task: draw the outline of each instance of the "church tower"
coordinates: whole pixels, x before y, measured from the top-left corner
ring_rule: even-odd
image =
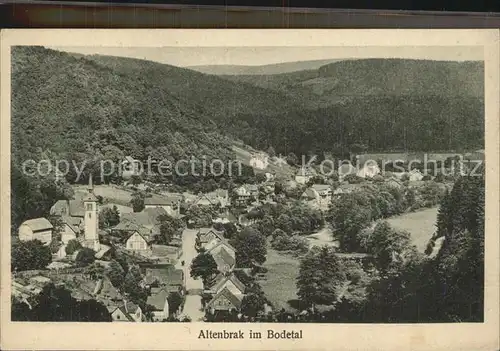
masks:
[[[98,200],[94,193],[93,185],[92,180],[92,174],[90,174],[89,181],[88,189],[88,193],[83,199],[85,211],[84,226],[84,246],[92,249],[96,252],[100,250],[100,246],[98,232],[98,213],[97,204]]]

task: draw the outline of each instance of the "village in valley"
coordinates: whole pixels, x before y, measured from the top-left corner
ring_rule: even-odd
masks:
[[[45,266],[32,270],[15,269],[12,288],[14,296],[28,306],[31,297],[40,293],[47,284],[66,288],[76,300],[92,299],[104,305],[112,321],[147,322],[178,321],[222,321],[253,320],[279,312],[292,319],[292,311],[307,312],[290,306],[290,300],[280,300],[274,289],[291,289],[284,296],[294,296],[295,277],[278,277],[275,269],[291,260],[296,268],[300,259],[313,247],[333,247],[338,258],[360,264],[368,263],[372,256],[365,252],[347,252],[335,238],[328,220],[334,206],[356,193],[386,193],[399,209],[383,214],[381,218],[411,215],[420,211],[430,211],[430,225],[422,223],[428,231],[421,239],[422,233],[409,233],[421,252],[431,256],[438,252],[441,239],[433,236],[432,228],[438,202],[450,189],[455,175],[431,177],[414,168],[406,172],[381,172],[378,163],[369,163],[359,170],[347,161],[328,177],[321,176],[314,166],[295,167],[288,165],[288,175],[267,170],[269,160],[277,159],[264,153],[254,153],[249,163],[254,175],[248,183],[229,182],[227,189],[216,189],[207,193],[176,193],[164,191],[165,185],[143,181],[135,160],[129,156],[123,160],[124,180],[122,184],[94,184],[91,173],[86,186],[74,186],[73,198],[57,200],[50,209],[50,217],[25,220],[18,229],[18,239],[26,244],[37,240],[50,253]],[[441,156],[443,165],[462,155],[446,154]],[[266,254],[272,256],[273,263],[266,267]],[[230,243],[239,236],[238,249]],[[320,307],[326,310],[334,308],[333,304]],[[469,165],[461,163],[461,171]],[[369,229],[375,230],[376,222]],[[273,276],[270,281],[269,268]],[[237,250],[246,249],[244,254]]]
[[[313,60],[260,66],[188,66],[185,61],[199,59],[201,49],[150,48],[174,63],[143,60],[142,52],[135,58],[25,46],[12,48],[11,263],[11,316],[13,321],[106,322],[154,323],[171,322],[395,323],[483,321],[484,257],[484,73],[482,60],[449,61],[462,56],[451,49],[446,60],[395,58]],[[231,53],[261,60],[267,54],[256,49],[213,48],[220,58]],[[305,53],[301,48],[269,48],[284,59]],[[323,56],[338,54],[344,49],[327,48]]]

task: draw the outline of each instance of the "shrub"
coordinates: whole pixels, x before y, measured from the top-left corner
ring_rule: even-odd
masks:
[[[76,263],[80,266],[86,266],[92,264],[95,260],[95,251],[89,248],[82,248],[78,253],[76,257]]]
[[[66,246],[65,251],[67,255],[71,255],[78,250],[80,250],[82,247],[81,243],[78,241],[74,239],[71,239]]]

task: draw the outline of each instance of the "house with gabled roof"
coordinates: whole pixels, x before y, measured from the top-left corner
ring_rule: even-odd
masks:
[[[301,196],[301,199],[310,203],[310,204],[320,208],[328,208],[328,206],[331,202],[332,198],[332,189],[330,185],[324,184],[313,184],[311,187],[307,188]]]
[[[223,232],[217,230],[213,228],[200,228],[197,234],[196,239],[196,246],[198,249],[205,248],[208,243],[214,240],[224,240]]]
[[[20,226],[18,232],[20,241],[38,240],[47,245],[51,242],[52,238],[53,225],[45,218],[41,217],[24,221]]]
[[[236,251],[226,240],[222,240],[217,242],[215,246],[211,247],[207,252],[211,254],[215,261],[220,272],[225,273],[229,272],[234,269],[236,261]]]
[[[144,318],[141,308],[137,305],[131,302],[124,301],[122,305],[114,306],[107,308],[111,315],[113,322],[143,322]]]
[[[234,194],[234,198],[235,205],[240,206],[244,206],[252,197],[256,199],[258,198],[259,192],[259,188],[257,185],[253,184],[244,184],[238,187],[237,187],[233,190]]]
[[[214,313],[217,311],[224,311],[239,310],[244,296],[239,296],[232,293],[228,288],[224,288],[212,298],[212,299],[206,306],[206,310],[212,312],[210,313]]]
[[[235,295],[245,295],[246,286],[238,279],[234,273],[227,276],[221,273],[216,277],[214,284],[204,291],[207,293],[212,294],[216,294],[220,292],[226,288],[231,291]]]
[[[166,289],[162,288],[155,289],[151,289],[151,295],[147,299],[146,304],[152,306],[152,312],[151,310],[152,317],[154,322],[160,322],[167,319],[169,316],[169,308],[168,297],[169,293]]]
[[[78,236],[82,233],[83,229],[83,219],[79,217],[65,216],[61,216],[62,221],[63,223],[63,227],[61,233],[61,239],[62,243],[66,245],[70,240],[76,240]]]
[[[216,189],[218,190],[208,193],[202,193],[200,192],[197,196],[192,202],[190,206],[195,206],[219,208],[220,212],[227,208],[229,199],[227,190],[221,189]]]

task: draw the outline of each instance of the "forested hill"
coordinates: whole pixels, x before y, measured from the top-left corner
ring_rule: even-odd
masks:
[[[188,155],[215,157],[228,156],[229,144],[233,141],[228,130],[224,126],[226,121],[241,113],[264,114],[275,114],[287,108],[294,108],[294,101],[278,93],[248,84],[229,82],[220,78],[181,68],[143,60],[105,56],[87,56],[64,53],[39,47],[15,47],[12,52],[12,93],[13,151],[16,156],[30,157],[41,149],[59,153],[82,152],[92,155],[105,152],[104,147],[116,147],[125,154],[140,157],[159,147],[174,159]]]
[[[279,152],[306,153],[312,151],[322,151],[335,152],[348,149],[352,144],[363,144],[371,151],[409,150],[413,151],[452,150],[483,148],[484,138],[484,72],[482,62],[456,62],[398,59],[367,59],[335,62],[316,69],[273,75],[242,75],[220,76],[227,80],[247,83],[286,94],[295,101],[303,103],[300,109],[289,109],[273,117],[244,113],[231,121],[236,134],[246,142],[256,147],[271,145]]]
[[[83,152],[89,154],[121,153],[139,157],[156,152],[160,157],[180,158],[186,155],[227,156],[231,153],[229,145],[237,138],[256,148],[263,149],[273,146],[277,152],[301,154],[311,152],[346,150],[354,144],[365,144],[369,150],[385,151],[405,149],[419,151],[471,148],[483,148],[484,114],[482,64],[477,62],[445,62],[410,60],[357,60],[334,62],[315,69],[277,75],[255,76],[251,79],[265,79],[266,84],[250,81],[249,76],[232,76],[233,81],[221,77],[149,61],[128,58],[72,55],[38,47],[18,47],[13,50],[12,92],[13,150],[14,156],[29,157],[41,150],[50,150],[57,153]]]
[[[79,58],[63,53],[39,47],[14,47],[12,53],[12,151],[15,157],[32,158],[43,149],[58,154],[85,153],[92,157],[100,153],[119,152],[137,157],[143,156],[145,150],[165,147],[168,152],[165,156],[180,157],[187,153],[219,156],[230,153],[230,142],[219,130],[209,117],[199,111],[196,104],[183,102],[171,92],[171,87],[159,77],[148,75],[146,71],[142,76],[123,73],[96,63],[83,57]]]
[[[337,101],[339,96],[396,95],[425,96],[434,95],[450,97],[463,96],[483,98],[484,94],[484,64],[479,61],[470,61],[462,62],[398,59],[358,59],[356,60],[345,60],[324,65],[318,68],[280,74],[242,75],[220,75],[225,79],[233,81],[243,82],[289,94],[305,95],[310,98],[315,97],[311,102],[317,104],[321,102],[327,104]]]

